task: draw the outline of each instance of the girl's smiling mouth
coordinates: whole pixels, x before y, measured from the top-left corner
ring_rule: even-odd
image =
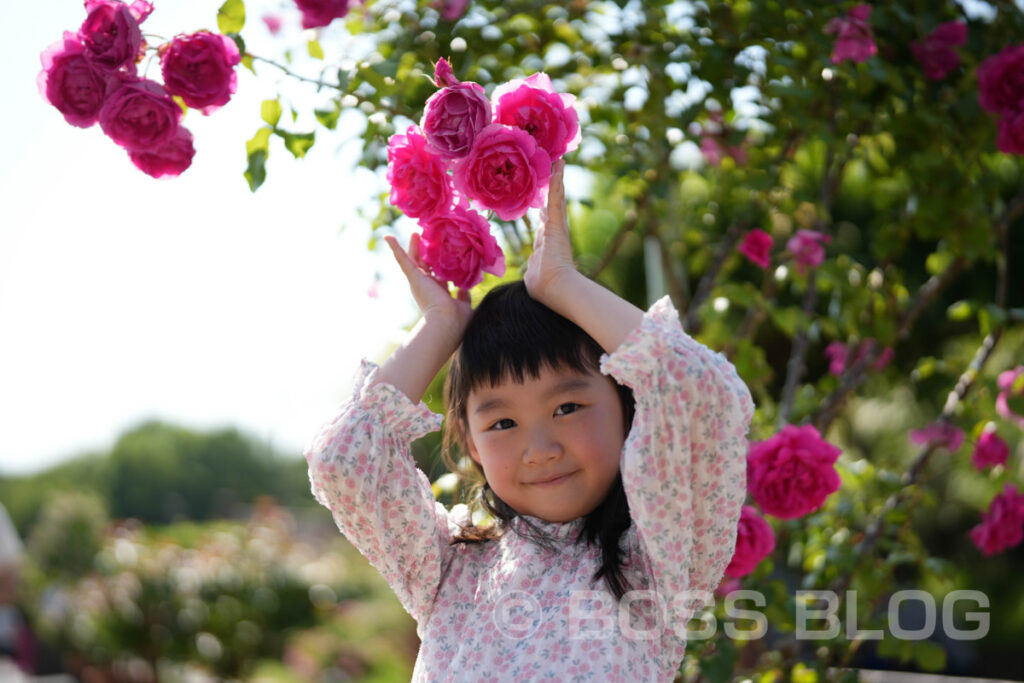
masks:
[[[552,486],[560,484],[576,473],[575,471],[563,475],[559,475],[549,479],[531,482],[527,483],[538,486]]]

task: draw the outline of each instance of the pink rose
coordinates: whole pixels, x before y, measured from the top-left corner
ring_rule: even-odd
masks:
[[[152,5],[147,2],[137,2],[129,6],[117,0],[87,0],[85,4],[88,14],[79,31],[87,55],[100,67],[109,70],[117,70],[128,65],[134,75],[134,62],[143,50],[144,42],[139,25],[152,10]]]
[[[742,254],[748,258],[754,264],[763,269],[768,268],[770,264],[770,251],[773,241],[771,236],[766,232],[759,228],[755,228],[746,234],[737,249]]]
[[[877,52],[871,27],[868,21],[871,13],[871,6],[867,4],[861,4],[851,9],[845,17],[831,19],[826,25],[824,32],[828,34],[837,34],[837,39],[831,57],[832,62],[837,64],[847,59],[857,62],[865,61]]]
[[[911,46],[912,52],[922,68],[926,77],[933,80],[940,80],[960,65],[959,56],[953,47],[965,45],[967,38],[967,25],[961,21],[951,21],[940,25],[921,42],[914,41]]]
[[[294,0],[302,15],[302,25],[305,29],[321,27],[329,25],[334,19],[346,16],[350,9],[351,0]]]
[[[160,48],[161,66],[165,87],[171,94],[180,96],[188,106],[200,110],[207,115],[227,103],[237,88],[237,77],[233,67],[242,59],[235,42],[226,36],[204,30],[188,35],[178,36]]]
[[[455,77],[448,62],[442,58],[436,65],[435,74],[436,83],[441,89],[427,100],[420,125],[430,146],[445,159],[453,159],[463,157],[468,154],[479,132],[491,123],[491,105],[481,85],[470,82],[459,82]]]
[[[530,207],[544,206],[545,192],[551,175],[551,161],[549,155],[525,130],[500,124],[491,124],[479,132],[468,156],[457,161],[453,171],[456,190],[486,209],[493,210],[502,220],[515,220],[524,215]]]
[[[412,218],[424,218],[446,212],[453,200],[453,192],[446,164],[443,159],[432,152],[420,130],[413,125],[404,135],[394,134],[389,141],[387,179],[391,187],[390,199],[392,204]]]
[[[969,535],[974,543],[987,557],[1018,545],[1024,538],[1024,495],[1020,494],[1012,484],[1006,483],[1003,491],[993,499],[987,512],[982,514],[982,523],[970,530]]]
[[[99,112],[103,104],[107,78],[85,55],[83,45],[74,33],[65,32],[63,39],[43,51],[41,58],[43,68],[36,81],[41,95],[61,113],[69,124],[83,128],[91,127],[97,120]]]
[[[824,261],[825,253],[823,244],[831,242],[831,237],[818,231],[800,229],[787,243],[787,248],[793,255],[797,272],[804,275],[809,268],[817,267]]]
[[[938,421],[924,428],[912,431],[910,435],[910,441],[917,445],[932,445],[943,448],[953,452],[959,449],[964,439],[964,432],[954,425],[944,421]]]
[[[487,220],[477,212],[458,204],[447,213],[420,220],[423,230],[421,239],[423,260],[439,279],[449,281],[459,288],[469,289],[483,280],[483,270],[499,277],[505,273],[506,267],[503,252],[490,232],[490,226]]]
[[[175,137],[168,143],[153,151],[129,151],[129,157],[136,167],[154,178],[174,177],[179,175],[190,167],[195,153],[192,133],[185,128],[179,125]]]
[[[1000,390],[996,402],[996,412],[1004,418],[1013,421],[1024,429],[1024,414],[1017,413],[1010,406],[1009,401],[1024,396],[1024,366],[1017,366],[1016,368],[1002,372],[998,377],[997,384]]]
[[[1024,108],[1020,111],[1006,113],[999,122],[999,131],[997,141],[997,147],[1002,152],[1008,154],[1024,155]]]
[[[267,14],[262,17],[262,20],[266,26],[270,34],[275,36],[280,32],[282,25],[282,20],[280,16],[276,14]]]
[[[460,18],[464,14],[466,9],[469,4],[469,0],[435,0],[431,5],[436,9],[438,9],[443,19],[447,21],[454,21]]]
[[[733,557],[723,573],[728,577],[739,578],[752,572],[758,564],[774,550],[775,544],[774,534],[768,522],[758,514],[756,509],[751,506],[745,505],[742,509],[738,525],[737,539]]]
[[[748,456],[748,488],[753,498],[765,513],[783,519],[792,519],[819,509],[829,495],[839,489],[841,481],[833,465],[842,451],[822,438],[816,428],[811,425],[796,426],[786,425],[776,435],[765,441],[751,444]]]
[[[1008,458],[1009,450],[1008,444],[993,431],[985,431],[978,440],[972,455],[972,462],[977,470],[982,471],[987,467],[1005,464]]]
[[[876,342],[871,338],[866,338],[857,345],[855,354],[852,361],[850,361],[851,349],[841,342],[833,341],[826,347],[824,354],[829,360],[829,372],[834,375],[839,376],[846,370],[848,364],[853,365],[860,361],[871,349]],[[891,362],[894,352],[891,347],[886,347],[879,355],[871,368],[877,371],[882,370]]]
[[[560,94],[555,91],[549,77],[543,73],[536,73],[525,79],[516,79],[497,87],[492,94],[495,122],[520,128],[531,134],[548,154],[553,162],[565,154],[578,148],[581,138],[578,115],[573,107],[575,96],[568,94]]]
[[[979,87],[979,103],[984,109],[997,113],[1012,113],[1024,110],[1024,45],[1009,46],[999,53],[984,60],[977,68],[977,75]]]
[[[104,132],[118,144],[131,151],[142,152],[158,150],[171,142],[176,136],[182,111],[161,84],[148,80],[126,81],[111,91],[99,113],[99,122]]]

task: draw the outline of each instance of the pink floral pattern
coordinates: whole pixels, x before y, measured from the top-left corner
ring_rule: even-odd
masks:
[[[332,512],[339,529],[383,575],[416,622],[422,643],[413,677],[414,681],[672,681],[687,647],[681,633],[694,606],[677,602],[682,590],[715,591],[732,556],[746,489],[746,435],[754,408],[749,391],[725,358],[685,334],[668,296],[655,303],[618,349],[601,357],[601,371],[635,390],[636,415],[622,451],[621,470],[634,521],[623,540],[626,553],[625,577],[634,590],[654,591],[663,609],[655,610],[653,601],[635,600],[621,619],[603,582],[591,580],[601,561],[597,547],[572,543],[583,519],[558,524],[533,518],[554,540],[554,550],[545,550],[521,534],[522,519],[513,520],[500,540],[479,544],[448,544],[452,535],[469,522],[467,507],[458,504],[449,511],[432,497],[429,479],[417,468],[409,452],[409,442],[440,427],[441,417],[387,384],[372,385],[378,366],[363,360],[352,396],[306,450],[313,496]],[[601,597],[581,614],[572,612],[581,591]],[[607,615],[607,628],[597,629],[599,622],[590,615]],[[629,628],[650,633],[649,637],[627,637]]]

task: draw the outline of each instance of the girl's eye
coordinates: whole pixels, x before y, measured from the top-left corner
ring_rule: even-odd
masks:
[[[508,418],[505,418],[498,421],[493,425],[491,427],[492,430],[499,431],[503,431],[511,428],[515,424],[514,421]],[[500,426],[504,423],[510,423],[506,426]]]
[[[560,414],[569,414],[575,412],[582,406],[579,404],[571,402],[563,404],[559,406],[558,410],[556,410],[556,415],[564,408],[568,408],[568,410]]]

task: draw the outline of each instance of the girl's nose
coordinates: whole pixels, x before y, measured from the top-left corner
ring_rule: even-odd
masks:
[[[530,463],[540,463],[549,461],[558,457],[562,454],[562,448],[560,443],[555,436],[550,430],[543,428],[538,428],[533,431],[524,454],[524,461]]]

